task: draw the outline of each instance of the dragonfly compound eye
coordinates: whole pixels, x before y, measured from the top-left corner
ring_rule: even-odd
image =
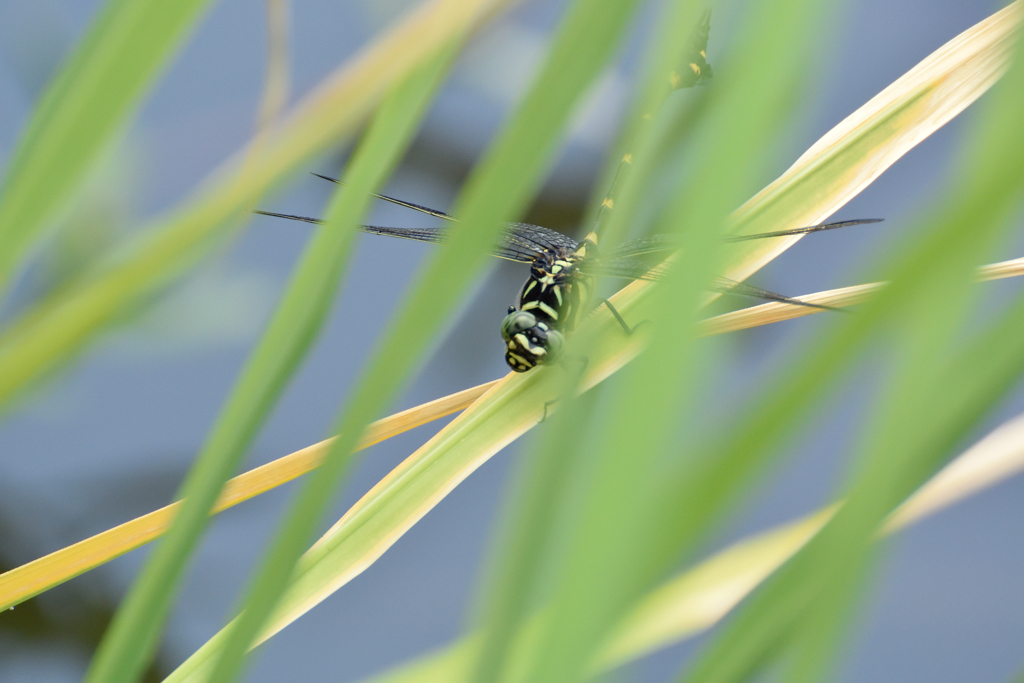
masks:
[[[515,335],[535,327],[537,323],[536,317],[531,313],[524,311],[513,311],[502,321],[501,332],[503,339],[507,342],[511,341]]]
[[[547,352],[543,358],[545,364],[556,362],[559,358],[565,346],[565,337],[559,330],[548,330],[546,337],[546,348]]]

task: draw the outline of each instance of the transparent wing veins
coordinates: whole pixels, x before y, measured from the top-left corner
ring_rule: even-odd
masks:
[[[681,245],[680,236],[673,234],[656,234],[632,240],[624,243],[608,253],[607,258],[614,260],[620,258],[626,258],[678,249]],[[849,220],[833,222],[786,230],[775,231],[750,235],[741,235],[729,236],[722,238],[729,243],[815,233],[858,225],[878,223],[884,219],[854,219]]]
[[[538,226],[520,223],[506,225],[502,237],[502,243],[495,247],[491,253],[498,258],[524,263],[531,263],[539,252],[545,250],[553,250],[560,247],[575,247],[575,241],[561,233]],[[361,225],[360,229],[367,233],[436,244],[444,243],[446,231],[444,228],[398,228],[386,226]],[[314,224],[323,224],[321,219],[297,215],[255,210],[257,214]]]

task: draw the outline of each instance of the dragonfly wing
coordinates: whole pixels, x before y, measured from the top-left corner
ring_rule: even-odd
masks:
[[[368,233],[432,243],[441,243],[444,238],[444,230],[439,228],[396,228],[383,226],[361,225],[360,229]],[[324,220],[310,217],[257,210],[253,212],[262,215],[315,224],[322,224]]]
[[[547,248],[542,238],[546,236],[550,239],[554,239],[551,235],[556,235],[574,245],[574,241],[560,233],[535,226],[527,226],[533,230],[525,230],[522,224],[510,224],[503,233],[502,242],[490,252],[498,258],[525,263],[531,263],[540,249]],[[360,229],[367,233],[436,244],[443,243],[446,238],[446,228],[398,228],[385,226],[361,225]],[[256,210],[257,214],[314,224],[323,224],[321,219],[304,216]]]
[[[741,296],[818,309],[835,311],[842,310],[833,307],[805,302],[748,284],[739,282],[723,277],[715,277],[708,289],[722,293]]]
[[[624,243],[607,254],[610,259],[626,258],[669,251],[679,248],[682,244],[681,236],[674,234],[656,234],[632,240]],[[881,222],[883,219],[854,219],[792,229],[747,235],[727,236],[723,238],[726,242],[734,242],[808,234],[852,226]]]
[[[634,280],[638,279],[655,281],[663,279],[668,266],[666,263],[654,263],[638,258],[611,258],[600,257],[584,259],[578,267],[583,274],[593,276],[610,277]]]
[[[794,235],[801,235],[859,225],[878,223],[885,219],[854,219],[852,220],[838,221],[799,228],[748,235],[737,235],[725,237],[725,241],[734,242],[787,236]]]
[[[508,242],[520,245],[525,248],[532,249],[535,253],[543,251],[554,251],[567,249],[573,250],[578,246],[578,241],[569,236],[554,230],[540,226],[524,223],[509,223],[506,228],[504,238]]]
[[[444,212],[403,200],[377,193],[371,193],[374,197],[409,209],[449,221],[457,221],[454,217]],[[346,183],[338,179],[314,172],[311,174],[317,177],[342,186],[346,186]]]
[[[581,269],[587,274],[637,280],[659,281],[664,279],[671,264],[670,262],[663,262],[652,265],[639,259],[619,259],[606,263],[595,259],[582,262]],[[832,307],[809,303],[751,285],[739,282],[723,277],[715,277],[707,288],[716,292],[825,310],[840,310]]]
[[[655,234],[628,241],[615,248],[603,256],[611,260],[615,260],[662,252],[671,251],[679,248],[682,242],[680,236],[675,234]]]

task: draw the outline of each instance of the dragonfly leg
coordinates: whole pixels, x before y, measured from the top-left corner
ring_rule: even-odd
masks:
[[[557,403],[561,399],[555,399],[544,402],[543,409],[543,413],[541,418],[538,424],[545,422],[548,416],[548,411],[549,407]]]
[[[632,334],[641,326],[650,321],[645,320],[638,323],[632,327],[628,325],[622,316],[608,299],[602,299],[601,302],[605,305],[622,328],[627,336]]]

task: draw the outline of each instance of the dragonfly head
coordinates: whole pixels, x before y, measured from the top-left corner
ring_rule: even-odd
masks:
[[[540,364],[548,364],[557,361],[565,345],[564,335],[557,330],[550,328],[548,324],[537,320],[536,316],[528,311],[514,310],[507,315],[501,326],[501,334],[506,343],[506,361],[512,370],[518,372],[525,372]]]

